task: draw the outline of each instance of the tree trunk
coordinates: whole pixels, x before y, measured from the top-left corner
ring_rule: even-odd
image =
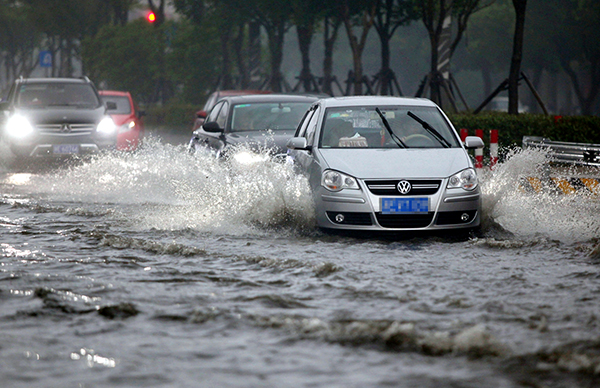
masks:
[[[244,39],[245,23],[240,23],[237,27],[237,33],[233,41],[234,50],[236,57],[236,62],[240,78],[238,85],[241,89],[245,89],[249,88],[250,82],[249,65],[246,58],[250,57],[249,56],[249,49],[244,51]]]
[[[225,90],[233,88],[231,76],[231,61],[230,56],[229,43],[231,32],[231,28],[223,29],[219,35],[221,47],[222,58],[220,87]]]
[[[441,76],[438,71],[438,54],[439,36],[436,34],[430,34],[430,44],[431,48],[430,57],[431,57],[430,64],[429,85],[430,89],[430,99],[437,104],[441,106],[442,105],[441,98],[440,78]]]
[[[594,102],[599,92],[600,88],[598,85],[599,80],[594,76],[594,68],[592,71],[592,75],[591,82],[588,83],[582,82],[589,85],[588,94],[585,93],[576,71],[568,61],[561,60],[562,66],[571,81],[574,90],[581,107],[581,114],[586,115],[591,115],[593,110]],[[596,73],[600,73],[600,71],[596,71]]]
[[[520,76],[523,51],[523,43],[525,19],[527,0],[512,0],[516,15],[516,19],[513,46],[513,51],[509,76],[508,92],[509,100],[509,106],[508,110],[509,114],[518,114],[519,97],[518,86]]]
[[[281,72],[281,65],[283,57],[283,48],[285,29],[285,22],[280,22],[271,28],[267,29],[269,42],[271,71],[270,82],[271,90],[275,92],[281,92],[283,91],[282,87],[283,79]]]
[[[391,56],[390,51],[390,37],[386,34],[381,33],[379,34],[381,46],[381,68],[379,72],[379,79],[381,87],[380,94],[385,95],[391,94],[390,85],[391,80],[390,59]]]
[[[159,27],[164,23],[165,19],[165,0],[159,0],[159,1],[158,5],[155,5],[153,0],[148,0],[148,5],[151,11],[155,14],[157,20],[153,23],[155,28]]]
[[[313,92],[314,90],[312,83],[312,75],[310,67],[310,46],[312,41],[313,31],[313,25],[307,26],[297,26],[297,34],[302,63],[302,68],[300,74],[299,80],[305,92]]]
[[[324,22],[325,31],[324,32],[324,49],[323,72],[323,77],[322,92],[333,96],[333,90],[332,86],[333,80],[333,75],[332,71],[333,67],[333,51],[335,43],[337,39],[337,35],[339,28],[341,22],[337,19],[333,22],[331,24],[327,16]]]
[[[376,7],[375,4],[368,10],[365,11],[362,18],[362,31],[360,39],[353,33],[352,22],[350,16],[350,11],[347,4],[343,8],[342,16],[352,51],[353,56],[354,78],[354,95],[362,95],[363,70],[362,61],[362,54],[364,50],[368,33],[370,29],[373,25]]]
[[[378,74],[380,89],[375,91],[382,95],[394,95],[392,82],[394,79],[393,72],[390,67],[391,58],[390,41],[395,31],[400,25],[405,24],[409,19],[405,16],[394,16],[398,13],[403,13],[398,9],[394,9],[397,4],[401,8],[406,5],[396,3],[396,0],[378,0],[377,3],[374,25],[380,39],[381,55],[381,67]]]

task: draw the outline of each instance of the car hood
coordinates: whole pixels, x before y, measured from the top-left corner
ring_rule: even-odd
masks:
[[[470,160],[465,150],[461,148],[450,148],[446,149],[319,149],[325,166],[351,175],[357,178],[366,179],[413,178],[443,178],[448,177],[461,170],[471,166]]]
[[[286,146],[289,139],[294,136],[294,131],[286,131],[282,130],[272,131],[263,131],[248,131],[227,133],[226,136],[227,143],[231,145],[247,144],[254,149],[259,148],[275,148],[276,153],[284,153],[288,150]]]
[[[101,106],[97,108],[56,107],[33,109],[16,109],[15,112],[25,117],[33,124],[46,124],[97,123],[105,116],[105,108]]]

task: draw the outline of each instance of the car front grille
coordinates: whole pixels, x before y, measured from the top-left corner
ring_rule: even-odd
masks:
[[[414,180],[406,179],[411,185],[411,190],[405,194],[401,194],[398,190],[397,186],[401,179],[397,179],[395,180],[370,180],[365,182],[370,192],[376,195],[395,195],[393,196],[402,195],[430,195],[434,194],[438,191],[441,184],[441,180]]]
[[[425,214],[388,214],[376,213],[377,220],[382,227],[387,228],[395,228],[399,229],[406,228],[419,228],[428,226],[431,222],[435,213],[431,212]]]
[[[39,124],[36,126],[39,131],[41,135],[64,136],[76,136],[80,135],[91,134],[95,129],[95,124],[91,123],[86,123],[82,124],[78,123],[74,123],[72,124]]]

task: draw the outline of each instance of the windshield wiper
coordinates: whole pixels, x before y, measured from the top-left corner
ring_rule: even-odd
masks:
[[[378,114],[383,122],[384,126],[390,135],[390,136],[399,147],[404,148],[408,148],[406,144],[393,132],[389,124],[389,123],[383,114],[377,106],[375,110]]]
[[[451,144],[433,128],[430,124],[423,120],[413,113],[409,111],[406,114],[422,125],[425,130],[432,134],[434,138],[440,142],[444,148],[451,148]]]

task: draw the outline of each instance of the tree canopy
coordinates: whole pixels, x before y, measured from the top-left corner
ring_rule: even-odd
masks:
[[[551,103],[552,111],[560,113],[562,109],[576,109],[583,114],[597,114],[600,109],[600,47],[597,43],[600,23],[600,4],[593,0],[554,0],[530,2],[520,13],[514,4],[527,4],[524,0],[291,0],[284,5],[276,0],[0,0],[0,88],[5,91],[15,77],[40,74],[39,51],[46,50],[52,53],[53,64],[42,73],[48,76],[70,76],[86,74],[105,87],[129,89],[140,101],[153,102],[175,100],[201,103],[207,94],[218,88],[262,88],[280,91],[314,92],[333,94],[392,94],[414,95],[420,80],[429,73],[429,80],[436,79],[442,61],[439,56],[443,33],[449,32],[448,63],[453,63],[446,70],[458,75],[460,87],[468,90],[467,99],[478,104],[501,80],[510,77],[511,56],[515,48],[522,52],[518,69],[530,73],[534,84]],[[146,10],[153,10],[158,17],[151,25],[141,17]],[[429,97],[443,104],[433,82]],[[520,24],[521,48],[517,47],[515,33]],[[424,35],[430,39],[424,46],[421,40]],[[443,29],[447,20],[451,20],[450,28]]]

